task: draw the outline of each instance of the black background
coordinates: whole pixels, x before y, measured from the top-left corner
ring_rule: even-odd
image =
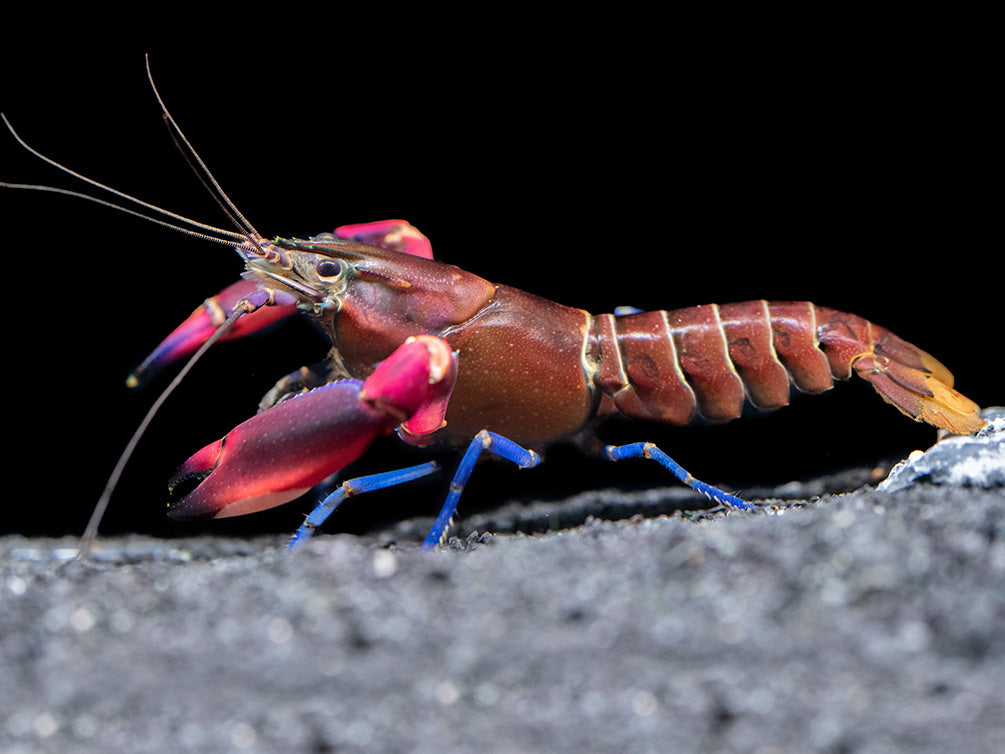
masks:
[[[142,53],[150,51],[155,79],[168,107],[236,204],[264,235],[311,235],[344,224],[401,216],[429,235],[438,258],[500,282],[599,313],[623,304],[652,309],[760,298],[805,299],[864,315],[937,355],[955,372],[959,388],[983,405],[1001,403],[997,343],[1002,256],[989,181],[1002,174],[996,138],[1001,132],[979,47],[928,38],[890,44],[890,33],[824,40],[811,33],[782,45],[722,39],[715,32],[656,34],[613,42],[596,28],[590,35],[450,38],[339,36],[296,47],[236,40],[216,54],[200,43],[80,52],[42,44],[4,59],[1,107],[27,143],[83,174],[177,212],[221,225],[225,222],[171,145],[146,78]],[[82,202],[49,194],[2,191],[6,310],[8,481],[0,528],[31,533],[79,533],[122,448],[166,379],[135,395],[122,385],[126,375],[199,301],[236,279],[241,267],[233,252]],[[306,325],[218,348],[201,362],[150,427],[115,496],[104,531],[236,531],[238,526],[292,531],[310,505],[302,501],[247,521],[182,524],[164,519],[165,481],[180,461],[248,416],[275,379],[324,355],[325,343]],[[864,385],[848,385],[775,414],[712,428],[635,428],[622,439],[655,439],[700,478],[739,487],[804,477],[847,464],[866,464],[931,443],[935,432],[903,418]],[[517,473],[500,464],[476,472],[465,500],[490,504],[510,496],[555,497],[594,485],[669,484],[663,473],[640,464],[613,466],[558,449],[543,469]],[[359,516],[400,516],[391,503],[431,516],[441,492],[435,487],[404,490],[341,510],[331,528],[351,528]],[[6,135],[0,143],[1,179],[92,191],[27,155]],[[388,442],[373,450],[362,469],[377,470],[413,461]]]

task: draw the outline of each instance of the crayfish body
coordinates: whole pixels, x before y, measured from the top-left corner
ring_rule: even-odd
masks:
[[[752,302],[595,316],[480,277],[434,260],[419,231],[401,220],[346,227],[308,240],[271,241],[269,256],[245,252],[248,279],[236,285],[249,293],[259,287],[300,298],[286,313],[302,311],[317,319],[333,342],[329,360],[283,379],[263,402],[263,412],[234,431],[257,437],[251,461],[236,472],[213,466],[219,442],[199,452],[183,466],[184,473],[202,472],[198,506],[185,500],[171,507],[171,515],[230,515],[285,502],[361,455],[375,436],[396,430],[405,441],[422,445],[441,437],[471,445],[457,476],[466,479],[478,454],[486,448],[524,467],[537,462],[537,455],[521,446],[540,448],[581,431],[597,419],[616,412],[638,418],[684,425],[699,416],[718,423],[739,417],[746,401],[765,411],[787,405],[791,388],[817,394],[856,374],[870,382],[885,400],[910,417],[961,435],[983,427],[978,406],[952,388],[952,374],[932,356],[863,318],[805,302]],[[436,405],[438,419],[416,431],[412,414],[395,404],[378,420],[362,419],[370,384],[416,337],[454,355],[449,388]],[[639,443],[606,450],[610,459],[645,457],[658,461],[685,483],[721,503],[743,509],[748,503],[696,480],[653,445]],[[169,341],[202,340],[215,305],[206,304]],[[306,461],[318,462],[313,476],[277,496],[290,470]],[[232,500],[216,491],[213,475],[240,478],[246,499]],[[275,315],[265,306],[247,316],[246,333],[270,323]],[[457,500],[447,504],[427,544],[442,540]],[[275,417],[298,429],[293,443],[289,431],[259,430],[257,422]],[[153,372],[175,358],[166,348],[143,368]],[[329,392],[348,403],[331,410],[324,405]],[[403,251],[389,240],[405,236],[415,245]],[[326,415],[326,432],[314,430],[319,412]],[[401,383],[405,398],[418,388]]]
[[[250,225],[207,172],[207,184],[230,213],[240,232],[212,228],[146,204],[64,168],[26,145],[3,119],[22,147],[77,178],[199,229],[184,231],[234,247],[245,264],[244,278],[205,302],[162,343],[128,380],[131,387],[180,358],[200,354],[217,339],[240,338],[300,312],[318,321],[332,342],[328,359],[282,378],[261,402],[259,413],[185,461],[172,484],[196,480],[196,487],[168,507],[173,517],[241,515],[288,502],[360,457],[377,438],[395,431],[404,441],[421,446],[443,439],[467,446],[446,501],[425,545],[432,548],[445,537],[463,486],[485,449],[524,468],[540,461],[535,450],[582,432],[598,419],[614,414],[681,425],[700,417],[719,423],[739,417],[746,402],[768,411],[788,404],[790,389],[817,394],[856,374],[871,383],[882,398],[910,417],[956,434],[975,433],[984,426],[979,407],[953,388],[953,374],[931,355],[861,317],[805,302],[752,301],[660,311],[592,315],[434,260],[428,239],[406,221],[393,220],[340,227],[311,239],[265,239]],[[347,481],[320,504],[293,541],[303,542],[345,497],[433,473],[434,463]],[[749,503],[697,480],[653,444],[641,442],[605,449],[608,459],[645,458],[658,462],[687,485],[726,506],[748,509]],[[120,460],[88,529],[92,536],[114,482],[146,421]],[[164,117],[196,164],[205,167],[161,102]],[[34,185],[2,183],[3,187],[62,191]]]

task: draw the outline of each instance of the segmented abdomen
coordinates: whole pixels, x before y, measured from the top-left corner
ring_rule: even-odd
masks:
[[[855,356],[871,351],[875,326],[859,317],[816,306],[809,302],[769,302],[761,300],[723,305],[706,305],[674,310],[598,316],[596,333],[601,359],[594,379],[597,387],[612,398],[618,410],[630,416],[686,424],[698,414],[715,422],[740,417],[745,399],[760,409],[773,409],[788,404],[790,386],[812,394],[831,388],[834,377],[848,379]],[[883,336],[896,337],[884,330]]]

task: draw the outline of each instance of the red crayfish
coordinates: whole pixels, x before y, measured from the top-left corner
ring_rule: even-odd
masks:
[[[805,302],[748,302],[648,312],[627,309],[603,316],[564,306],[434,260],[428,240],[407,222],[397,220],[341,227],[309,239],[264,239],[239,213],[211,178],[218,196],[242,230],[237,234],[201,226],[234,248],[245,262],[244,279],[204,303],[158,347],[131,378],[131,384],[219,338],[237,338],[298,312],[317,320],[333,344],[327,360],[282,378],[263,400],[258,414],[187,459],[171,485],[197,481],[195,488],[168,506],[174,517],[224,517],[254,512],[293,500],[360,457],[377,438],[395,431],[406,442],[422,446],[441,440],[468,445],[440,514],[424,545],[433,548],[445,538],[465,481],[485,448],[525,468],[537,464],[541,447],[575,435],[610,413],[683,425],[700,416],[716,423],[738,418],[746,401],[765,411],[788,404],[790,388],[817,394],[856,374],[870,382],[882,397],[911,418],[960,434],[977,432],[984,424],[977,405],[953,389],[953,375],[931,355],[861,317]],[[346,496],[396,484],[434,472],[439,466],[429,463],[345,482],[320,504],[294,538],[294,544],[309,536]],[[651,443],[606,448],[610,460],[645,457],[658,461],[688,486],[725,505],[747,509],[745,501],[696,480]],[[203,165],[164,107],[164,115],[198,164]]]

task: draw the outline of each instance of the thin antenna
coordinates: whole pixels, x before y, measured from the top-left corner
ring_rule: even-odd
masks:
[[[86,561],[97,535],[99,526],[123,471],[142,436],[163,404],[200,358],[231,326],[238,318],[251,309],[237,308],[228,317],[200,347],[151,406],[119,458],[93,511],[82,537],[76,560],[80,562]]]
[[[0,187],[5,188],[55,193],[69,196],[90,201],[105,207],[138,217],[144,220],[199,239],[234,247],[247,248],[247,240],[240,244],[183,227],[174,223],[170,223],[114,203],[83,193],[51,186],[43,185],[11,183],[0,181]],[[217,228],[220,233],[231,233]],[[234,236],[244,238],[239,234],[234,234]]]
[[[196,172],[205,185],[207,180],[212,187],[211,193],[227,215],[253,239],[259,239],[263,238],[231,200],[187,138],[168,110],[156,87],[150,67],[149,53],[145,57],[148,79],[154,94],[160,106],[165,120],[187,149],[187,153],[201,167],[202,173]]]
[[[246,234],[227,230],[199,222],[149,203],[82,175],[46,156],[31,147],[19,136],[10,123],[5,114],[0,113],[0,117],[16,141],[25,149],[36,157],[75,178],[140,206],[201,230],[214,232],[229,238],[240,239],[243,245],[250,240]],[[41,186],[36,187],[26,184],[12,184],[4,183],[3,186],[13,188],[29,188],[35,190],[50,190],[55,192],[79,196],[87,196],[73,192]],[[108,202],[108,205],[125,211],[130,211]],[[133,213],[145,218],[141,213]],[[102,201],[88,197],[95,201]],[[147,217],[154,222],[159,222]]]

